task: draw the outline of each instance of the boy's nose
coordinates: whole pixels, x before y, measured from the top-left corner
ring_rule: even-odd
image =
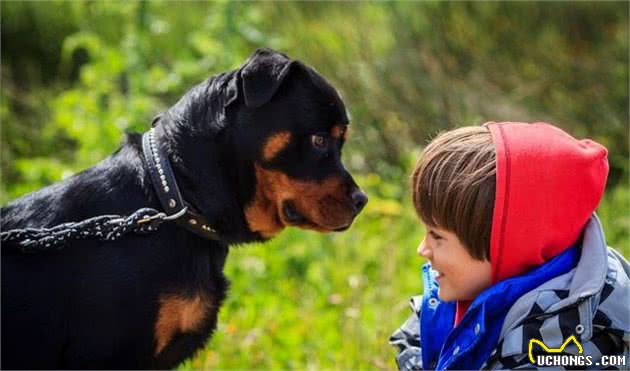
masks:
[[[430,249],[428,248],[427,247],[424,238],[419,245],[417,249],[417,251],[418,255],[425,258],[430,259],[432,258],[432,254]]]

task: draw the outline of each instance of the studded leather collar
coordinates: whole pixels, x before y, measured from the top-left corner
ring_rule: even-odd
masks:
[[[167,157],[160,149],[155,137],[155,129],[151,128],[149,131],[143,134],[142,144],[145,162],[153,185],[161,205],[167,215],[178,216],[174,221],[184,228],[204,238],[214,240],[220,240],[218,233],[200,213],[194,211],[191,206],[185,202],[180,192],[169,161]]]

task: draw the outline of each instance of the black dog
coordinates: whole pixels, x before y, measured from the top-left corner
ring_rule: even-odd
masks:
[[[261,48],[238,70],[217,75],[190,90],[183,98],[154,122],[153,146],[168,157],[184,201],[205,221],[204,230],[213,231],[219,240],[207,239],[173,222],[165,222],[152,234],[128,234],[113,242],[95,239],[73,240],[62,249],[34,254],[22,254],[2,246],[2,368],[172,368],[204,345],[215,329],[219,309],[229,285],[222,271],[230,245],[270,239],[288,225],[324,232],[346,230],[368,200],[339,160],[349,121],[343,102],[332,86],[312,69],[275,51]],[[104,161],[70,178],[23,197],[2,208],[1,230],[48,227],[107,214],[129,215],[144,206],[169,213],[157,197],[161,189],[147,169],[141,134],[129,134],[121,148]]]

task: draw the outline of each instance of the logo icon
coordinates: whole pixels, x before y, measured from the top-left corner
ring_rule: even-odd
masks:
[[[533,355],[533,345],[537,344],[541,346],[545,352],[550,353],[559,353],[563,352],[566,346],[571,342],[573,342],[577,346],[579,355],[583,353],[583,348],[579,341],[578,342],[574,335],[571,335],[560,347],[556,348],[550,348],[545,345],[541,340],[535,339],[531,339],[529,343],[528,349],[528,353],[529,359],[532,364],[536,364],[535,359]]]

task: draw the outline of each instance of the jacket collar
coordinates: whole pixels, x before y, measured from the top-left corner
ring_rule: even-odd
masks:
[[[571,285],[568,299],[577,299],[593,295],[601,291],[605,281],[607,269],[607,247],[600,221],[594,213],[585,227],[583,241],[583,250],[581,258],[577,265],[575,274]]]
[[[575,269],[563,275],[559,276],[528,292],[515,302],[507,314],[500,336],[501,339],[511,330],[517,327],[524,318],[528,315],[531,308],[543,291],[558,290],[558,289],[569,290],[569,295],[544,310],[548,312],[555,312],[581,301],[600,292],[605,282],[607,269],[607,247],[599,218],[594,213],[585,226],[582,241],[582,253]],[[592,329],[588,325],[584,331],[585,336],[590,334]]]

